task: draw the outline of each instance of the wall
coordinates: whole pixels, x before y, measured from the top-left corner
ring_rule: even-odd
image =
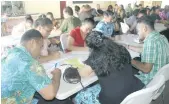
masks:
[[[112,4],[112,2],[110,1],[93,1],[93,3],[89,3],[89,4],[92,8],[96,8],[96,5],[99,4],[100,4],[100,6],[103,10],[107,9],[108,5]],[[81,7],[81,6],[87,4],[85,3],[81,4],[83,3],[78,4],[73,4],[73,1],[68,1],[67,0],[66,5],[72,7],[73,11],[75,6],[76,5],[77,5]]]
[[[60,18],[60,1],[37,1],[33,0],[35,1],[24,1],[25,9],[26,14],[39,13],[45,13],[46,14],[48,12],[52,12],[53,13],[55,18]]]

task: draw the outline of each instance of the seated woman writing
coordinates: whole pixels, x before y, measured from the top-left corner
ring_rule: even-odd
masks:
[[[87,51],[88,49],[89,48],[85,45],[85,41],[84,41],[88,33],[93,29],[94,25],[94,21],[95,20],[91,19],[87,18],[89,19],[85,19],[83,22],[81,27],[77,27],[71,31],[69,36],[68,37],[68,47],[67,51]]]
[[[125,97],[133,92],[134,92],[143,88],[145,86],[144,85],[139,79],[135,77],[132,71],[131,61],[131,57],[128,51],[122,46],[118,45],[115,43],[110,39],[102,35],[102,33],[96,31],[92,31],[86,38],[86,42],[87,46],[91,49],[91,52],[88,58],[84,63],[88,65],[92,68],[87,69],[88,74],[92,73],[93,72],[98,76],[99,84],[93,86],[84,90],[77,94],[74,100],[76,104],[120,104]]]

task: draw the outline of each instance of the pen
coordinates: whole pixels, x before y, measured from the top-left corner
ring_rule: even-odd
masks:
[[[55,70],[57,67],[57,62],[55,65]]]

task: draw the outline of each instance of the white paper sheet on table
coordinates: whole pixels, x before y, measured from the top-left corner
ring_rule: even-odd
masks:
[[[58,92],[56,96],[57,99],[62,100],[63,100],[74,94],[82,89],[82,87],[80,83],[74,84],[70,84],[64,81],[63,79],[63,75],[64,71],[69,65],[68,66],[66,65],[64,66],[58,66],[58,68],[60,68],[62,72],[62,74],[60,82],[60,87]],[[87,57],[87,54],[85,58],[83,53],[83,56],[79,57],[79,55],[76,56],[76,55],[68,54],[71,56],[61,59],[62,60],[52,61],[51,60],[50,64],[46,65],[44,64],[45,67],[50,67],[52,68],[46,71],[48,75],[51,78],[52,77],[50,73],[50,72],[54,69],[54,65],[57,61],[58,65],[62,65],[60,64],[65,60],[73,58],[77,58],[78,57],[80,61],[84,61]],[[98,80],[97,76],[90,76],[88,77],[82,78],[82,82],[85,87],[89,85]],[[51,67],[52,65],[53,67]]]

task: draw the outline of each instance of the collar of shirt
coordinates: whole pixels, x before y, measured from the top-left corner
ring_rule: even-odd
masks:
[[[28,56],[33,57],[31,55],[24,46],[20,45],[16,46],[16,48],[20,49],[22,51],[28,55]]]
[[[150,33],[149,34],[145,39],[144,42],[145,42],[150,39],[155,35],[160,34],[156,31],[153,31]]]

